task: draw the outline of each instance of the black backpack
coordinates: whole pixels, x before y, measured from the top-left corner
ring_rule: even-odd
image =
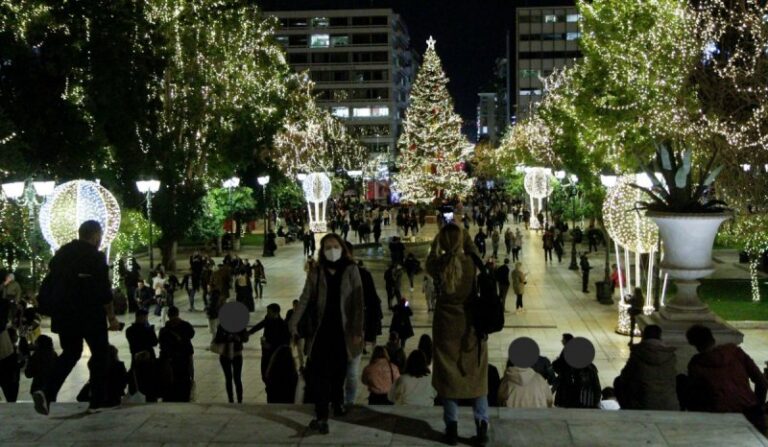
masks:
[[[479,339],[486,339],[489,334],[499,332],[503,329],[505,320],[502,299],[498,296],[496,281],[492,272],[482,265],[480,272],[476,278],[476,286],[468,302],[468,312]]]

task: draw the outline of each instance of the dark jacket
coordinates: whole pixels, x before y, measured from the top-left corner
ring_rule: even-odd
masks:
[[[171,318],[160,331],[159,335],[160,353],[161,358],[182,358],[192,356],[194,351],[191,341],[195,334],[194,328],[186,321],[176,318]]]
[[[367,269],[361,267],[359,270],[363,290],[364,304],[364,339],[367,341],[373,341],[377,335],[381,335],[382,331],[382,323],[383,315],[381,307],[381,300],[377,293],[372,275]]]
[[[555,406],[566,408],[598,408],[601,398],[601,388],[597,370],[593,363],[584,368],[576,369],[567,364],[562,354],[553,363],[553,367],[558,376],[558,382],[556,387],[555,400]]]
[[[32,354],[27,363],[24,373],[27,378],[32,378],[30,393],[44,389],[56,362],[58,357],[55,351],[41,351],[37,350]]]
[[[125,334],[127,340],[129,344],[130,351],[132,356],[140,352],[145,351],[151,353],[151,357],[155,357],[154,347],[158,345],[159,341],[156,334],[153,326],[134,323],[126,329]]]
[[[622,409],[657,410],[678,411],[679,407],[676,389],[676,361],[675,348],[665,345],[659,340],[645,340],[638,344],[631,346],[629,358],[619,377],[617,384],[616,393]]]
[[[248,330],[248,334],[253,334],[263,329],[264,331],[264,344],[261,346],[265,349],[270,349],[274,350],[283,345],[286,345],[290,343],[290,334],[287,322],[281,318],[270,319],[265,317],[263,320]]]
[[[397,332],[400,338],[403,342],[414,335],[414,332],[410,318],[413,314],[412,310],[402,302],[394,306],[392,310],[393,313],[390,328],[390,332]]]
[[[742,412],[759,404],[755,393],[750,386],[750,381],[754,382],[757,388],[764,388],[766,380],[753,360],[740,348],[733,344],[724,344],[716,347],[709,351],[694,355],[688,364],[688,372],[691,388],[689,409],[693,411],[722,412]]]
[[[104,306],[113,300],[109,275],[109,268],[104,254],[91,244],[75,239],[60,248],[49,263],[52,295],[51,330],[55,333],[84,333],[107,330],[106,312]]]

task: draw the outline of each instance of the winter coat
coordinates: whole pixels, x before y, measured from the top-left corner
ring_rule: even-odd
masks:
[[[382,335],[382,324],[383,314],[381,308],[381,300],[377,293],[372,275],[366,268],[359,268],[364,297],[364,329],[366,341],[374,341],[377,335]]]
[[[721,412],[742,412],[758,405],[758,401],[750,386],[750,380],[755,383],[764,384],[766,380],[753,360],[739,347],[733,344],[726,344],[715,347],[709,351],[694,355],[689,363],[688,368],[691,390],[690,394],[691,400],[689,410],[694,411]]]
[[[523,295],[525,287],[526,279],[525,274],[520,270],[516,268],[511,273],[513,289],[516,295]]]
[[[631,346],[631,350],[629,358],[619,377],[620,388],[616,390],[621,407],[625,409],[678,411],[679,407],[676,389],[676,361],[675,348],[665,345],[659,340],[644,340],[639,344]]]
[[[598,408],[601,397],[601,388],[597,368],[592,364],[580,369],[576,369],[569,366],[561,354],[553,363],[553,367],[558,376],[555,399],[555,405],[559,407],[570,408]]]
[[[431,377],[427,375],[420,377],[416,377],[406,374],[399,377],[390,389],[388,396],[388,400],[396,405],[433,406],[437,393],[433,386]]]
[[[502,379],[498,394],[498,401],[500,406],[515,408],[547,408],[553,406],[554,399],[546,380],[531,368],[521,368],[512,366],[506,369],[504,377]]]
[[[392,308],[392,317],[390,327],[390,332],[397,332],[401,340],[404,342],[409,338],[413,337],[414,333],[413,327],[410,318],[413,314],[411,309],[403,303],[400,303]]]
[[[397,366],[384,358],[380,358],[375,360],[365,367],[362,374],[362,383],[367,386],[370,393],[375,394],[388,394],[396,380],[401,376]]]
[[[363,348],[364,304],[363,289],[359,269],[356,265],[350,264],[342,271],[341,286],[341,313],[348,357],[351,360],[361,353]],[[302,293],[299,299],[299,306],[292,316],[289,325],[291,334],[298,335],[297,326],[311,298],[317,300],[317,323],[322,323],[327,299],[326,295],[327,291],[326,277],[323,266],[318,265],[308,272]],[[306,340],[306,350],[309,354],[308,359],[312,354],[314,335]]]
[[[479,340],[468,316],[465,312],[467,300],[474,289],[476,270],[470,255],[466,255],[461,260],[461,279],[452,293],[448,293],[441,289],[437,297],[433,325],[434,352],[432,382],[440,397],[450,399],[468,399],[487,395],[488,359],[487,344],[485,340]],[[432,250],[427,260],[427,272],[435,279],[441,278],[448,262],[448,258]],[[465,231],[464,252],[479,257],[477,251],[468,235]]]

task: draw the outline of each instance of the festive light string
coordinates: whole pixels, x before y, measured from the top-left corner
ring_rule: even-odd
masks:
[[[77,238],[77,232],[81,223],[90,220],[96,220],[101,224],[103,232],[101,250],[108,250],[111,243],[118,234],[120,223],[120,207],[113,195],[105,188],[94,182],[83,180],[75,180],[57,186],[41,207],[39,216],[40,228],[45,239],[54,251],[66,243]]]

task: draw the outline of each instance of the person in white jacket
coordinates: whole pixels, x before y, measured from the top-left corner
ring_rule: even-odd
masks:
[[[389,401],[397,405],[433,406],[437,393],[431,382],[430,371],[424,354],[419,350],[414,350],[407,358],[404,374],[399,377],[391,388],[388,394]]]
[[[531,368],[523,368],[515,366],[510,362],[508,364],[498,392],[498,402],[500,406],[515,408],[547,408],[552,407],[554,402],[553,395],[546,380],[539,374]]]

